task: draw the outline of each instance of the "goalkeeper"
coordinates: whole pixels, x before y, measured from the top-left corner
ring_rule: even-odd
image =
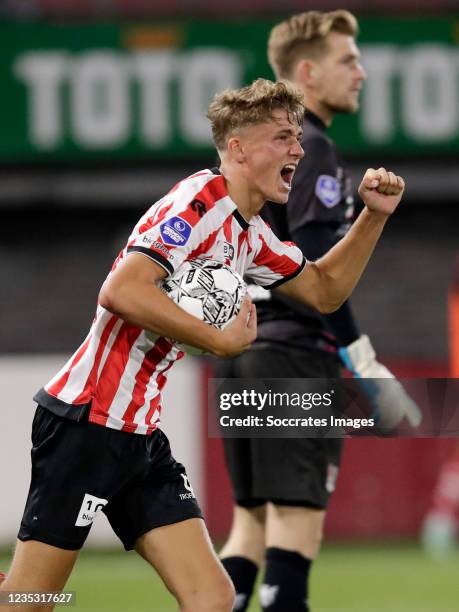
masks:
[[[326,507],[335,486],[342,448],[341,439],[227,439],[223,441],[235,502],[234,520],[230,536],[221,554],[222,560],[235,585],[237,597],[235,610],[247,610],[259,568],[264,564],[266,572],[259,592],[262,610],[287,612],[307,611],[308,577],[311,565],[319,550]],[[281,240],[294,240],[308,260],[316,260],[329,250],[347,231],[354,219],[354,201],[349,177],[341,165],[334,144],[326,133],[335,115],[353,113],[358,109],[359,93],[366,76],[355,40],[359,26],[351,13],[340,10],[329,13],[307,12],[284,21],[272,30],[268,46],[269,61],[277,78],[290,80],[304,92],[306,108],[302,144],[305,154],[296,172],[287,205],[283,207],[267,204],[261,213]],[[323,316],[310,308],[279,295],[257,288],[253,295],[258,314],[258,338],[250,350],[235,358],[217,365],[217,377],[262,378],[275,374],[276,378],[338,378],[343,364],[358,377],[376,379],[393,376],[378,360],[369,338],[361,333],[347,301],[336,313]],[[406,414],[416,413],[416,408],[396,381],[389,386],[372,381],[370,386],[364,386],[370,397],[376,422],[385,429],[395,427]]]

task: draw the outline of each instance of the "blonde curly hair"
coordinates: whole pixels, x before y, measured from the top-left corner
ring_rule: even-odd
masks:
[[[207,116],[211,122],[213,137],[217,150],[221,151],[225,149],[229,136],[242,127],[262,123],[270,119],[274,110],[283,109],[287,111],[290,122],[302,125],[304,110],[302,92],[289,83],[281,82],[276,83],[265,79],[257,79],[251,85],[238,89],[224,91],[216,95],[208,109]]]

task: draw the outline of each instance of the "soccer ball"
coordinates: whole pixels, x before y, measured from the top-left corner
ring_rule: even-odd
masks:
[[[167,280],[163,282],[162,289],[174,302],[190,314],[207,323],[222,330],[238,313],[243,299],[246,293],[246,285],[241,276],[227,265],[221,262],[202,258],[187,261]],[[186,345],[178,345],[183,350],[192,354],[201,354],[205,352],[200,349]]]

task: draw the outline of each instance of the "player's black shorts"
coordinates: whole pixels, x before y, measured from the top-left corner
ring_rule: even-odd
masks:
[[[297,438],[279,439],[257,438],[224,438],[225,457],[231,480],[234,499],[239,506],[252,507],[271,501],[280,505],[293,505],[325,509],[335,486],[342,451],[343,439],[328,439]],[[219,378],[339,378],[341,374],[339,362],[335,355],[317,351],[306,351],[288,347],[272,349],[272,345],[258,348],[256,344],[252,349],[231,360],[220,360],[216,365],[215,376]]]
[[[18,538],[22,540],[38,540],[64,549],[77,550],[81,548],[89,532],[96,514],[100,511],[105,513],[113,529],[127,550],[132,549],[137,538],[154,528],[197,517],[202,518],[202,514],[186,475],[184,467],[173,458],[167,437],[160,429],[147,436],[120,431],[84,421],[77,422],[58,416],[39,406],[35,414],[32,429],[32,479]]]

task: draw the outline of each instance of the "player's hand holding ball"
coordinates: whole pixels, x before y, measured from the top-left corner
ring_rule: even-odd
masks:
[[[358,190],[360,196],[368,209],[373,212],[388,216],[394,212],[398,205],[404,193],[405,185],[403,178],[381,167],[377,170],[371,168],[366,171]]]
[[[222,345],[223,349],[217,354],[222,357],[233,357],[248,349],[255,340],[257,335],[257,316],[255,304],[254,305],[248,295],[243,300],[238,315],[223,329],[221,333],[224,337],[224,341]]]
[[[214,344],[207,350],[221,357],[233,357],[248,349],[256,337],[257,324],[255,307],[250,298],[246,295],[247,287],[241,276],[229,266],[222,262],[208,258],[196,258],[183,263],[173,275],[161,284],[162,291],[185,311],[218,330],[218,334],[214,334]],[[176,346],[181,350],[194,355],[203,354],[206,350],[176,341]]]

